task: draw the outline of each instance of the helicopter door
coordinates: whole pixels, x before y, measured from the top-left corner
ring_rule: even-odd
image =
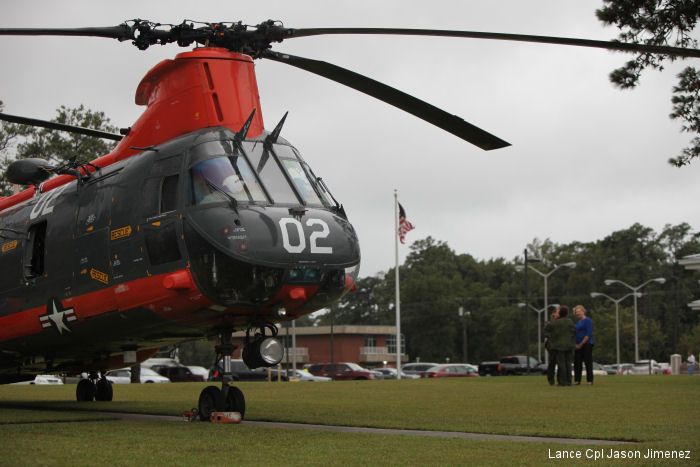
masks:
[[[78,190],[79,194],[78,209],[76,227],[76,248],[74,257],[75,281],[75,292],[79,294],[106,286],[111,285],[109,253],[109,235],[110,213],[112,201],[112,185],[118,181],[121,170],[113,170],[105,173],[103,168]]]
[[[28,232],[24,260],[24,275],[27,280],[36,278],[44,274],[45,254],[45,243],[46,237],[47,221],[44,220],[31,226]]]
[[[158,274],[172,269],[172,263],[182,260],[182,256],[178,240],[179,223],[178,198],[178,193],[180,182],[178,174],[182,156],[178,155],[155,161],[148,178],[146,178],[142,186],[141,199],[142,200],[140,225],[142,230],[149,266],[149,274]]]

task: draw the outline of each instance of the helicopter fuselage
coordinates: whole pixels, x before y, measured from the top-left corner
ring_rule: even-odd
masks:
[[[293,147],[281,138],[271,144],[266,132],[255,138],[238,141],[236,133],[222,126],[194,131],[42,193],[40,188],[32,198],[0,212],[0,271],[0,366],[10,373],[43,369],[63,371],[125,366],[127,352],[142,352],[135,359],[146,359],[148,350],[171,343],[215,333],[218,328],[240,329],[292,319],[330,305],[353,287],[358,274],[360,255],[357,237],[343,210]]]

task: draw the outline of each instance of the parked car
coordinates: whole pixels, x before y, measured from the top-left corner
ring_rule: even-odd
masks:
[[[378,368],[374,370],[381,373],[384,379],[397,379],[397,370],[394,368]],[[414,374],[408,374],[403,371],[402,370],[401,375],[401,379],[417,379],[421,376]]]
[[[206,381],[208,377],[209,371],[208,369],[201,366],[189,365],[187,367],[193,374],[202,376],[202,381]]]
[[[343,362],[339,363],[324,363],[312,364],[307,370],[312,374],[318,376],[323,376],[332,378],[334,380],[374,380],[379,379],[375,373],[362,367],[355,363]]]
[[[409,375],[417,375],[419,378],[421,373],[439,364],[438,363],[424,362],[416,362],[414,363],[409,363],[402,366],[402,371]]]
[[[166,366],[154,365],[151,369],[162,376],[166,377],[173,382],[202,382],[206,381],[206,378],[200,375],[195,375],[187,366]]]
[[[630,363],[621,363],[619,369],[618,369],[616,364],[612,366],[614,366],[617,372],[617,374],[624,375],[628,375],[632,374],[632,370],[634,367],[634,365]]]
[[[664,369],[656,361],[652,359],[651,362],[651,374],[649,366],[649,360],[643,360],[637,361],[632,369],[632,374],[639,375],[660,374],[664,374]]]
[[[669,362],[659,362],[659,365],[661,369],[663,374],[668,374],[668,375],[672,374],[671,369],[671,367]]]
[[[503,375],[516,375],[535,374],[546,374],[547,366],[530,356],[528,366],[528,357],[523,355],[516,355],[514,356],[508,356],[501,358],[499,362],[493,361],[489,361],[480,363],[478,369],[479,375],[484,376],[490,375],[494,376]]]
[[[305,369],[299,370],[300,369],[294,370],[290,369],[288,370],[283,370],[284,373],[287,374],[290,379],[296,379],[300,381],[305,381],[324,382],[333,380],[330,377],[316,376],[312,374]]]
[[[153,366],[179,366],[180,364],[178,361],[172,358],[153,357],[146,360],[141,363],[141,367],[151,368],[151,370]]]
[[[234,381],[268,381],[268,375],[267,368],[250,369],[241,359],[232,359],[231,362],[232,377]],[[208,381],[221,381],[223,370],[223,362],[219,361],[216,365],[212,366],[209,371]],[[287,382],[288,378],[283,374],[281,379]],[[275,372],[275,377],[272,378],[273,382],[277,380]]]
[[[594,376],[606,376],[609,374],[606,368],[605,368],[600,364],[596,362],[593,362],[593,370]],[[585,364],[584,366],[584,372],[585,370]]]
[[[277,380],[286,381],[290,381],[286,370],[277,368],[278,367],[271,368],[265,367],[262,367],[251,370],[254,373],[259,373],[262,377],[257,381],[279,381]]]
[[[454,377],[479,377],[478,371],[475,371],[470,365],[462,364],[440,364],[442,365],[437,365],[421,373],[422,378]]]
[[[131,368],[123,368],[121,369],[106,371],[105,377],[114,384],[127,384],[131,383]],[[162,376],[149,368],[141,367],[140,372],[140,383],[168,383],[171,381],[166,377]]]
[[[32,380],[13,383],[11,384],[18,385],[60,385],[64,384],[62,378],[52,375],[36,375],[34,379]]]

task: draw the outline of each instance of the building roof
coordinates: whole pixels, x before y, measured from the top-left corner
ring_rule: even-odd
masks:
[[[685,266],[686,269],[696,270],[700,270],[700,254],[696,254],[687,256],[686,256],[678,260],[678,264]]]
[[[396,326],[376,325],[335,325],[333,328],[333,335],[346,335],[350,334],[355,335],[396,335]],[[331,326],[296,326],[295,331],[297,336],[326,335],[331,335]],[[233,334],[235,338],[245,336],[245,331],[240,331]],[[280,334],[286,333],[286,327],[279,327]],[[291,324],[290,326],[290,334],[291,332]]]
[[[381,335],[396,335],[396,326],[368,325],[335,325],[333,328],[333,334],[339,335],[342,334],[359,334],[364,335],[368,334]],[[331,335],[331,326],[314,326],[312,327],[296,327],[296,335]]]

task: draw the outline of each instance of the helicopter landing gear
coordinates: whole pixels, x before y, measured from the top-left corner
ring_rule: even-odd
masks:
[[[219,411],[239,412],[243,420],[246,408],[244,395],[239,388],[230,384],[234,381],[231,364],[231,355],[237,347],[231,343],[233,330],[228,329],[220,333],[220,344],[216,346],[216,354],[222,356],[223,365],[221,390],[214,386],[208,386],[200,394],[198,408],[200,420],[209,422],[212,412]],[[267,367],[276,365],[281,361],[284,351],[282,344],[276,337],[278,329],[272,325],[263,325],[251,340],[249,328],[246,333],[246,342],[243,352],[244,363],[250,368]],[[270,329],[272,336],[266,336],[265,329]]]
[[[76,388],[76,400],[80,402],[96,400],[97,401],[113,401],[113,392],[112,383],[103,376],[101,378],[97,372],[92,371],[88,374],[88,378],[79,381]]]
[[[200,394],[198,405],[198,413],[201,421],[209,421],[212,413],[215,412],[224,411],[225,405],[222,391],[215,386],[207,386]]]
[[[95,385],[96,392],[95,393],[95,401],[113,401],[113,390],[112,383],[104,376],[98,380]]]
[[[78,382],[76,390],[76,398],[78,402],[92,401],[95,398],[96,390],[95,384],[89,379],[83,379]]]
[[[220,340],[221,344],[216,346],[217,358],[220,354],[223,360],[222,383],[221,389],[215,386],[207,386],[200,394],[198,405],[198,412],[201,421],[210,421],[212,412],[231,411],[240,412],[242,420],[245,410],[245,401],[242,391],[236,387],[231,385],[233,378],[231,368],[231,355],[237,347],[231,343],[232,334],[232,330],[225,330],[220,335]]]

